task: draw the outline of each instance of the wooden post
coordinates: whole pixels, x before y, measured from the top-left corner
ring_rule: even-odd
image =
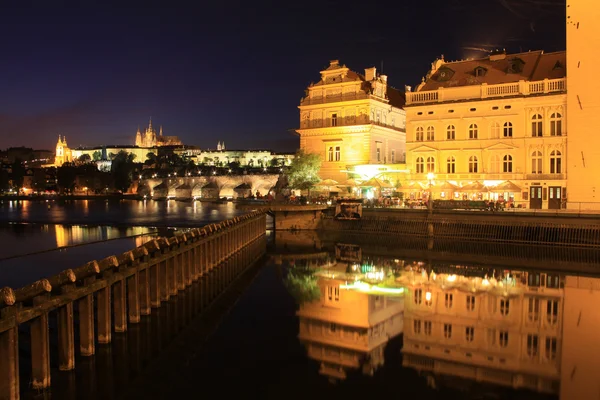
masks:
[[[139,270],[138,275],[139,294],[140,308],[140,315],[150,315],[151,311],[150,288],[150,268],[148,267],[142,270]]]
[[[147,269],[148,273],[147,278],[149,278],[149,287],[150,305],[152,308],[156,308],[160,307],[160,301],[161,303],[160,294],[160,278],[159,274],[160,270],[160,262],[151,266]]]
[[[97,291],[97,310],[98,314],[97,318],[98,322],[98,342],[102,344],[106,344],[111,342],[112,336],[111,300],[111,287],[109,285]],[[107,272],[102,276],[107,278]]]
[[[192,277],[193,259],[192,254],[193,256],[193,248],[188,249],[184,254],[185,263],[184,261],[184,266],[185,286],[188,287],[190,286],[193,280]]]
[[[82,356],[91,356],[95,354],[94,325],[94,317],[93,294],[90,294],[78,300],[78,301],[80,336],[80,352]],[[94,276],[84,279],[84,286],[91,285],[96,279]]]
[[[10,400],[19,400],[19,368],[18,335],[18,326],[16,320],[16,316],[17,306],[11,306],[0,310],[2,321],[10,321],[10,327],[6,331],[0,332],[0,353],[2,357],[0,360],[0,398]]]
[[[128,311],[129,323],[139,323],[140,319],[140,308],[139,289],[138,274],[137,272],[132,275],[126,278],[127,288],[128,307]]]
[[[113,302],[114,318],[115,332],[126,332],[127,328],[127,318],[126,295],[125,283],[122,279],[117,281],[113,285]]]
[[[51,380],[50,371],[49,331],[48,320],[48,313],[46,312],[32,320],[31,325],[31,353],[32,375],[32,388],[38,390],[44,389],[50,387]],[[48,300],[47,295],[33,298],[34,307],[38,306]]]
[[[171,296],[175,296],[177,295],[176,264],[176,256],[171,255],[167,260],[168,276],[169,274],[168,281],[170,286],[169,287],[169,295]]]
[[[168,301],[170,297],[170,290],[169,277],[170,277],[168,265],[168,259],[167,259],[160,262],[159,267],[159,274],[160,296],[160,301]]]
[[[74,328],[74,316],[73,303],[70,302],[59,309],[57,318],[58,326],[58,341],[59,363],[59,370],[64,371],[68,371],[75,368],[75,351]],[[66,285],[61,288],[62,293],[67,293],[73,290],[73,285]]]

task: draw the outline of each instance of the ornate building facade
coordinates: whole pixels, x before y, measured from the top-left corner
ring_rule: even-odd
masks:
[[[66,137],[59,135],[56,147],[55,154],[55,158],[54,165],[58,167],[62,165],[67,162],[73,162],[73,157],[71,149],[67,145]]]
[[[390,164],[403,163],[405,158],[405,131],[404,94],[387,85],[387,75],[377,74],[375,67],[365,69],[364,75],[352,71],[334,59],[327,68],[320,72],[321,78],[319,82],[308,87],[305,96],[300,103],[300,127],[296,131],[300,136],[300,147],[307,152],[317,153],[321,156],[322,164],[320,174],[321,179],[333,179],[341,181],[347,178],[347,169],[353,165],[376,164]]]
[[[547,53],[534,51],[515,54],[499,52],[484,58],[463,61],[447,62],[442,58],[435,61],[427,75],[415,91],[406,93],[407,139],[407,166],[410,171],[409,186],[434,191],[434,198],[463,199],[513,199],[518,206],[529,208],[562,208],[566,200],[567,132],[566,52]]]
[[[162,126],[160,126],[158,136],[152,125],[152,120],[150,119],[148,128],[146,128],[145,132],[142,134],[139,128],[136,134],[135,142],[135,146],[144,148],[148,148],[160,146],[181,146],[182,143],[177,136],[164,136]]]

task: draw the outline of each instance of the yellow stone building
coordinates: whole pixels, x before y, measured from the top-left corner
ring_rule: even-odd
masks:
[[[164,136],[162,126],[160,126],[158,136],[152,125],[152,120],[150,119],[148,127],[143,134],[138,127],[135,139],[135,146],[143,148],[150,148],[160,146],[181,146],[182,143],[177,136]]]
[[[596,68],[600,61],[597,45],[600,34],[600,7],[596,2],[583,0],[568,0],[566,12],[567,59],[568,79],[567,110],[569,117],[566,125],[569,143],[567,151],[567,163],[568,207],[576,209],[593,209],[600,210],[600,137],[597,131],[600,124],[600,81],[596,77],[597,73]]]
[[[352,71],[334,59],[327,68],[320,72],[321,78],[319,82],[311,85],[307,88],[305,97],[300,101],[300,128],[296,130],[300,137],[300,148],[306,151],[319,154],[322,160],[320,179],[333,179],[341,182],[347,179],[347,171],[351,166],[367,164],[392,164],[403,163],[405,158],[405,114],[403,108],[404,94],[388,85],[386,75],[377,74],[375,67],[365,69],[364,75]]]
[[[415,91],[406,93],[407,166],[410,172],[407,192],[413,197],[426,197],[431,189],[434,198],[459,199],[513,199],[517,207],[555,209],[564,207],[566,198],[567,135],[566,52],[545,53],[541,50],[516,54],[496,53],[484,58],[450,62],[441,58],[432,63],[431,69]]]
[[[73,158],[71,149],[67,145],[66,137],[59,135],[56,147],[55,154],[55,158],[54,165],[58,167],[62,166],[65,162],[73,162]]]

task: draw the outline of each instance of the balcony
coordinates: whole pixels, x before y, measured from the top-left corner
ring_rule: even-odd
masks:
[[[331,119],[313,119],[309,121],[302,121],[300,129],[311,129],[332,128],[348,126],[370,125],[376,125],[400,132],[405,133],[405,129],[385,123],[379,121],[371,120],[366,116],[357,116],[354,118],[337,118],[334,123]]]
[[[562,180],[566,179],[566,178],[565,174],[526,174],[525,178],[528,180]]]
[[[545,94],[566,93],[566,80],[562,78],[560,79],[546,79],[542,81],[533,81],[535,82],[521,81],[512,83],[492,85],[487,84],[463,86],[447,88],[440,88],[436,90],[406,93],[406,105],[429,104],[440,103],[450,101],[460,101],[482,99]]]
[[[302,106],[315,105],[329,103],[342,102],[367,99],[371,98],[379,101],[383,100],[382,98],[364,93],[351,93],[347,94],[339,95],[335,96],[317,97],[312,98],[308,97],[301,99],[300,105]]]

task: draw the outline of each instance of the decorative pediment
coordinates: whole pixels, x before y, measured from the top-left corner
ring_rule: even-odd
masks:
[[[483,149],[483,150],[492,151],[511,150],[517,149],[519,147],[506,143],[496,143],[494,144]]]
[[[438,150],[436,149],[426,145],[421,145],[412,150],[412,152],[419,152],[423,153],[428,152],[434,152]]]

